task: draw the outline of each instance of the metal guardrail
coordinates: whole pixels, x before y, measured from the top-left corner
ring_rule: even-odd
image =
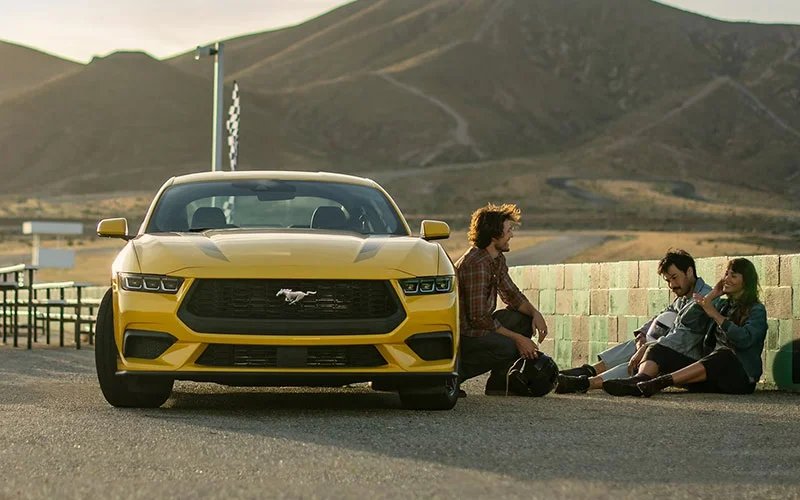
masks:
[[[35,273],[39,267],[23,264],[0,268],[0,292],[2,296],[0,311],[2,317],[3,341],[4,345],[11,337],[14,347],[18,347],[20,332],[24,330],[27,334],[27,348],[31,349],[34,343],[38,342],[39,333],[44,334],[46,343],[51,344],[52,323],[58,323],[59,345],[64,347],[65,324],[74,324],[74,340],[76,349],[81,349],[81,334],[88,333],[88,340],[91,345],[94,339],[94,325],[96,318],[96,310],[99,306],[100,299],[84,297],[84,290],[93,286],[92,284],[72,281],[44,283],[34,283]],[[26,317],[27,323],[20,322]]]

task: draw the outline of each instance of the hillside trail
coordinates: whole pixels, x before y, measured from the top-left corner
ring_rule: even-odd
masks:
[[[446,113],[454,120],[456,125],[452,139],[440,143],[433,152],[429,153],[422,164],[430,163],[455,144],[469,148],[477,158],[482,159],[486,158],[487,154],[480,150],[475,139],[469,134],[469,123],[460,113],[437,97],[427,93],[418,88],[402,82],[391,76],[385,70],[375,73],[388,82],[426,100]],[[472,38],[472,42],[481,43],[489,31],[502,17],[515,0],[502,0],[497,2],[493,2],[487,11],[481,24],[476,31]],[[457,43],[451,43],[451,47]]]
[[[454,109],[438,98],[425,92],[418,88],[402,82],[391,76],[385,72],[377,72],[376,74],[388,82],[429,102],[443,111],[455,121],[456,126],[453,132],[453,138],[439,145],[438,149],[443,150],[453,145],[453,140],[457,144],[467,147],[479,158],[483,159],[487,156],[478,148],[477,144],[469,133],[469,122],[460,114]]]
[[[777,125],[796,137],[800,138],[800,131],[792,127],[782,119],[771,109],[766,105],[749,89],[729,76],[715,76],[709,83],[698,92],[690,97],[678,107],[668,112],[651,123],[609,145],[606,151],[613,151],[629,144],[632,140],[693,107],[711,95],[725,84],[730,86],[749,100],[756,108]],[[787,53],[770,65],[754,84],[760,83],[769,76],[770,72],[775,65],[788,61],[800,50],[800,46],[787,48]]]

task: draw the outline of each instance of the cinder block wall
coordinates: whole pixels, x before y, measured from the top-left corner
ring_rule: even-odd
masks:
[[[529,299],[544,315],[551,333],[540,348],[545,352],[551,354],[561,368],[596,362],[598,353],[609,347],[633,338],[633,331],[667,306],[673,298],[671,292],[657,272],[658,261],[628,261],[624,262],[569,264],[512,267],[510,275]],[[761,298],[767,309],[769,328],[764,354],[764,376],[762,380],[765,385],[797,390],[800,386],[792,383],[792,343],[800,338],[800,254],[782,255],[746,256],[758,269],[761,288]],[[712,286],[721,278],[730,256],[696,259],[698,274]]]

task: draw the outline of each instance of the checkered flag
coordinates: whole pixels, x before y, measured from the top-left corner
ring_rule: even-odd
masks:
[[[237,171],[238,155],[238,138],[239,134],[240,104],[238,83],[235,80],[232,95],[232,103],[229,109],[229,117],[226,123],[228,135],[229,155],[231,171]],[[223,204],[223,209],[228,223],[232,223],[232,219],[234,214],[234,198],[230,197]]]
[[[226,127],[228,132],[228,136],[229,154],[231,169],[233,171],[237,170],[238,154],[239,123],[241,110],[240,105],[238,82],[234,81],[232,97],[232,103],[229,109],[229,118],[226,123]]]

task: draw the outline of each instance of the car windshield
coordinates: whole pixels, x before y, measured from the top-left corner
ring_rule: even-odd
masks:
[[[175,185],[164,191],[144,232],[149,233],[203,231],[211,229],[250,228],[310,229],[349,231],[372,235],[407,235],[407,231],[396,211],[382,192],[372,187],[332,182],[253,179],[248,180],[199,182]]]

